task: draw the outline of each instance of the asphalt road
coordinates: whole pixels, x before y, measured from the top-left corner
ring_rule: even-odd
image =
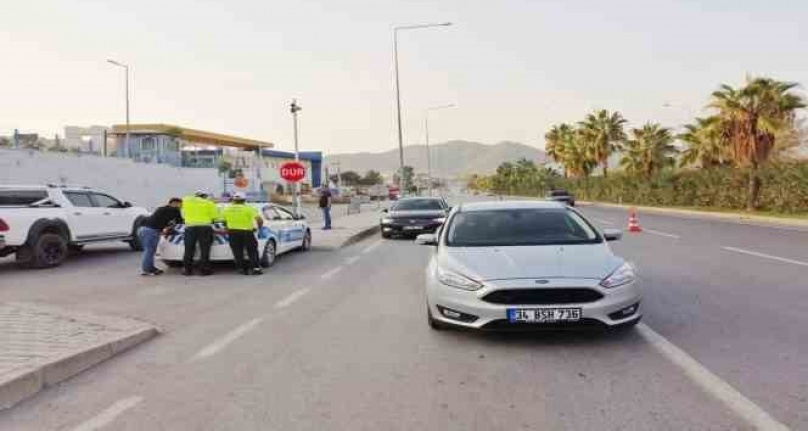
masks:
[[[94,249],[54,270],[24,271],[0,262],[0,297],[5,301],[39,301],[132,316],[159,324],[166,333],[156,339],[46,391],[0,415],[0,430],[413,430],[527,429],[546,430],[752,430],[755,424],[783,424],[794,431],[808,427],[808,231],[656,215],[641,215],[642,234],[627,236],[612,247],[639,266],[645,291],[645,325],[626,333],[478,334],[454,331],[438,332],[428,329],[424,312],[423,271],[431,249],[406,241],[371,238],[337,252],[296,253],[282,257],[264,277],[241,277],[224,272],[208,278],[185,278],[173,271],[156,279],[137,277],[137,256],[121,248]],[[617,209],[583,208],[601,227],[623,227],[626,213]]]

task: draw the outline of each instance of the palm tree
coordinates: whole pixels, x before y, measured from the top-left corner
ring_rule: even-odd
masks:
[[[581,131],[570,128],[564,136],[564,162],[565,170],[569,171],[574,177],[588,177],[597,163],[591,156],[589,149],[586,144],[585,139]]]
[[[641,128],[631,130],[632,138],[625,141],[625,151],[620,163],[629,174],[643,175],[647,180],[655,173],[665,167],[674,165],[676,149],[673,145],[674,139],[670,130],[655,123],[647,123]]]
[[[709,168],[725,164],[729,160],[727,141],[723,139],[720,127],[720,119],[716,116],[703,118],[696,118],[695,123],[686,125],[685,128],[686,132],[681,134],[677,137],[687,144],[687,148],[683,151],[680,163],[681,167],[692,165],[698,165],[703,168]]]
[[[747,209],[752,210],[758,207],[761,182],[759,175],[760,166],[768,160],[776,143],[777,136],[785,130],[793,127],[797,110],[806,107],[804,99],[792,92],[797,83],[783,82],[768,78],[750,78],[744,87],[737,89],[724,84],[712,94],[712,100],[709,106],[717,111],[722,136],[729,144],[731,158],[739,166],[749,168],[749,177],[747,195]]]
[[[617,145],[625,139],[624,125],[626,121],[619,112],[610,113],[608,110],[600,110],[596,112],[588,115],[584,121],[579,124],[584,140],[590,152],[590,156],[599,164],[603,167],[603,174],[605,178],[608,174],[608,160],[612,153],[617,149]]]
[[[561,124],[559,125],[554,125],[545,135],[545,149],[547,156],[560,165],[564,166],[564,157],[565,137],[571,128],[568,124]],[[567,178],[567,170],[564,168],[564,177]]]

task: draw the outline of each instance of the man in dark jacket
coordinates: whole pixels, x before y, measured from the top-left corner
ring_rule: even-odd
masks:
[[[143,249],[143,253],[141,265],[141,274],[145,276],[162,275],[163,271],[157,268],[154,263],[154,257],[161,234],[165,234],[172,225],[182,222],[181,210],[180,212],[182,200],[178,198],[171,198],[167,205],[160,207],[150,216],[143,223],[138,230],[138,238]]]
[[[327,186],[323,186],[320,190],[319,207],[322,212],[324,221],[324,225],[323,230],[331,230],[331,215],[332,195],[330,190]]]

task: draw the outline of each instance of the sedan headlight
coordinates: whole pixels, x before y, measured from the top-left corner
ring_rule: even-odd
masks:
[[[482,284],[467,277],[445,269],[438,267],[437,272],[437,278],[442,284],[459,289],[470,291],[475,291],[482,288]]]
[[[381,219],[381,223],[386,224],[394,223],[393,222],[394,220],[392,218],[386,217]]]
[[[634,266],[627,262],[625,262],[608,276],[601,281],[600,285],[606,288],[614,288],[632,282],[636,279]]]

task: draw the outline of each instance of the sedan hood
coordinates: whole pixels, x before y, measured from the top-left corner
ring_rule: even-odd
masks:
[[[446,268],[481,281],[494,280],[539,278],[566,278],[603,279],[623,263],[622,259],[612,254],[611,250],[604,244],[587,244],[585,245],[523,246],[503,247],[443,247],[439,256],[439,265]]]
[[[423,218],[436,218],[445,217],[446,213],[441,210],[418,210],[408,211],[393,211],[389,212],[389,217],[394,218],[414,218],[418,219]]]

